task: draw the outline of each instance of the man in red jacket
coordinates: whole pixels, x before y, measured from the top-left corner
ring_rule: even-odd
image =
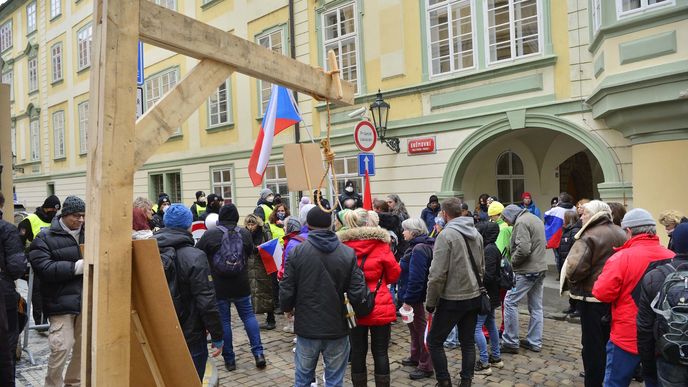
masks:
[[[669,258],[674,256],[673,252],[661,246],[656,233],[656,224],[651,214],[645,210],[639,208],[629,211],[623,218],[621,226],[629,239],[623,246],[615,249],[616,253],[608,259],[592,290],[593,295],[602,302],[610,303],[612,308],[612,321],[610,339],[607,345],[607,357],[604,386],[628,386],[640,361],[637,347],[636,320],[638,309],[632,294],[639,293],[635,289],[652,262]]]

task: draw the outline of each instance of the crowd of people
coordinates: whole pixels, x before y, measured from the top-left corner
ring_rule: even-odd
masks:
[[[410,216],[401,198],[395,193],[373,201],[371,209],[366,209],[352,182],[346,182],[344,192],[331,204],[317,191],[300,199],[296,214],[271,189],[261,189],[254,211],[241,217],[235,204],[226,204],[221,196],[198,191],[192,207],[170,202],[170,196],[161,192],[156,203],[137,197],[132,210],[132,239],[156,239],[174,308],[198,376],[202,381],[208,356],[222,356],[227,372],[237,369],[230,310],[233,304],[243,325],[257,370],[268,366],[260,331],[277,329],[275,315],[286,314],[285,334],[294,334],[294,386],[309,386],[316,381],[315,370],[322,355],[327,386],[342,386],[348,366],[353,387],[368,386],[367,354],[371,353],[375,386],[391,386],[389,354],[392,324],[407,324],[409,356],[401,361],[412,380],[435,380],[438,386],[452,386],[445,349],[459,346],[462,354],[458,386],[470,386],[474,375],[489,375],[521,350],[540,352],[543,347],[543,288],[547,270],[546,249],[553,249],[563,295],[570,299],[566,314],[580,319],[584,385],[589,386],[628,386],[634,377],[642,377],[647,386],[688,386],[688,220],[675,210],[661,213],[657,221],[641,207],[627,211],[623,204],[575,198],[565,192],[554,198],[544,216],[527,191],[522,196],[522,203],[503,205],[496,196],[481,194],[473,211],[459,198],[440,199],[433,194],[418,217]],[[83,243],[86,205],[82,199],[71,195],[62,202],[53,194],[17,227],[0,221],[0,386],[14,386],[14,349],[26,321],[14,281],[26,277],[28,264],[37,275],[33,293],[35,326],[49,323],[50,354],[45,386],[79,385],[83,260],[79,246]],[[278,243],[284,252],[275,268],[266,261],[265,244]],[[526,300],[530,319],[525,337],[519,333],[519,305]],[[670,236],[668,248],[661,246],[657,232],[658,221]],[[203,233],[192,233],[192,225],[201,223]]]

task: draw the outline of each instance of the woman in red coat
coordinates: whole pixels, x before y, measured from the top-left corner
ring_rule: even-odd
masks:
[[[375,386],[390,386],[390,372],[388,350],[391,334],[391,323],[396,320],[396,309],[391,295],[387,287],[388,284],[397,282],[400,275],[401,269],[389,247],[390,236],[387,231],[379,227],[367,227],[368,213],[364,208],[345,213],[344,222],[347,229],[338,233],[340,240],[346,245],[354,249],[356,253],[358,265],[366,258],[362,268],[369,290],[373,293],[380,279],[381,283],[375,299],[375,307],[369,315],[357,319],[357,326],[350,332],[351,354],[351,376],[354,387],[367,386],[366,358],[368,349],[368,336],[370,331],[370,345],[374,361]]]

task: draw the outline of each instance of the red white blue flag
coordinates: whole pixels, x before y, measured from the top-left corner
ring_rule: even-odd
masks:
[[[263,263],[267,274],[271,274],[277,272],[282,263],[283,249],[281,243],[279,243],[279,239],[275,238],[262,244],[258,246],[258,250]]]
[[[271,95],[251,157],[249,161],[249,175],[254,186],[262,185],[263,176],[267,167],[271,153],[274,137],[285,129],[301,121],[302,119],[299,113],[298,108],[291,91],[283,87],[272,84]]]
[[[546,248],[550,249],[555,249],[559,247],[563,232],[564,218],[565,212],[573,210],[560,207],[557,206],[547,211],[544,216],[545,234],[547,243]]]

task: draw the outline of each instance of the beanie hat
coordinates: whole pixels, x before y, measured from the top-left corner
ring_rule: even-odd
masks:
[[[302,226],[297,217],[293,216],[289,216],[289,217],[285,219],[285,233],[288,234],[300,231]]]
[[[210,203],[214,202],[215,201],[224,201],[224,199],[220,196],[214,193],[207,196],[207,202]]]
[[[438,197],[435,195],[431,195],[429,199],[428,205],[429,204],[434,202],[439,203]]]
[[[201,197],[205,196],[205,193],[202,191],[197,191],[195,194],[196,200],[197,200]]]
[[[158,200],[158,208],[159,212],[162,208],[162,205],[165,203],[170,204],[170,200],[168,196],[160,196]]]
[[[158,197],[158,201],[163,200],[161,199],[166,198],[169,202],[169,195],[165,193],[160,193]]]
[[[488,215],[491,216],[502,214],[505,208],[502,203],[501,203],[497,201],[493,201],[489,206],[488,209]]]
[[[331,225],[331,215],[318,207],[314,207],[308,212],[307,217],[307,223],[310,228],[323,229],[328,229]]]
[[[524,192],[522,195],[522,200],[526,198],[527,196],[527,198],[531,198],[532,200],[532,197],[530,193],[528,192]]]
[[[353,187],[354,185],[352,181],[351,180],[347,180],[345,184],[345,187]]]
[[[59,210],[60,208],[60,202],[59,198],[55,195],[52,195],[45,199],[45,200],[42,206],[42,208],[47,209],[52,209]]]
[[[514,224],[515,221],[518,215],[523,209],[513,204],[509,204],[502,212],[502,217],[510,224]]]
[[[306,204],[300,209],[299,214],[299,221],[302,225],[306,225],[307,223],[307,217],[308,213],[312,208],[317,207],[313,204],[309,203],[310,204]]]
[[[678,254],[688,254],[688,223],[684,222],[679,224],[672,233],[672,239],[673,247],[674,251]]]
[[[647,211],[641,208],[636,208],[626,213],[621,223],[621,226],[623,229],[636,227],[641,226],[656,226],[656,223],[653,218],[651,214]]]
[[[85,202],[80,198],[76,196],[68,196],[64,201],[61,214],[64,216],[80,212],[85,212]]]
[[[268,188],[265,188],[261,190],[259,194],[260,194],[260,199],[264,200],[267,199],[268,196],[273,195],[274,197],[274,195],[272,190]]]
[[[190,210],[180,203],[173,204],[165,211],[163,219],[165,227],[172,228],[188,229],[191,225],[193,221],[193,216]]]
[[[234,222],[238,222],[239,218],[239,214],[237,209],[234,204],[228,204],[221,207],[219,211],[219,220],[222,221]]]

